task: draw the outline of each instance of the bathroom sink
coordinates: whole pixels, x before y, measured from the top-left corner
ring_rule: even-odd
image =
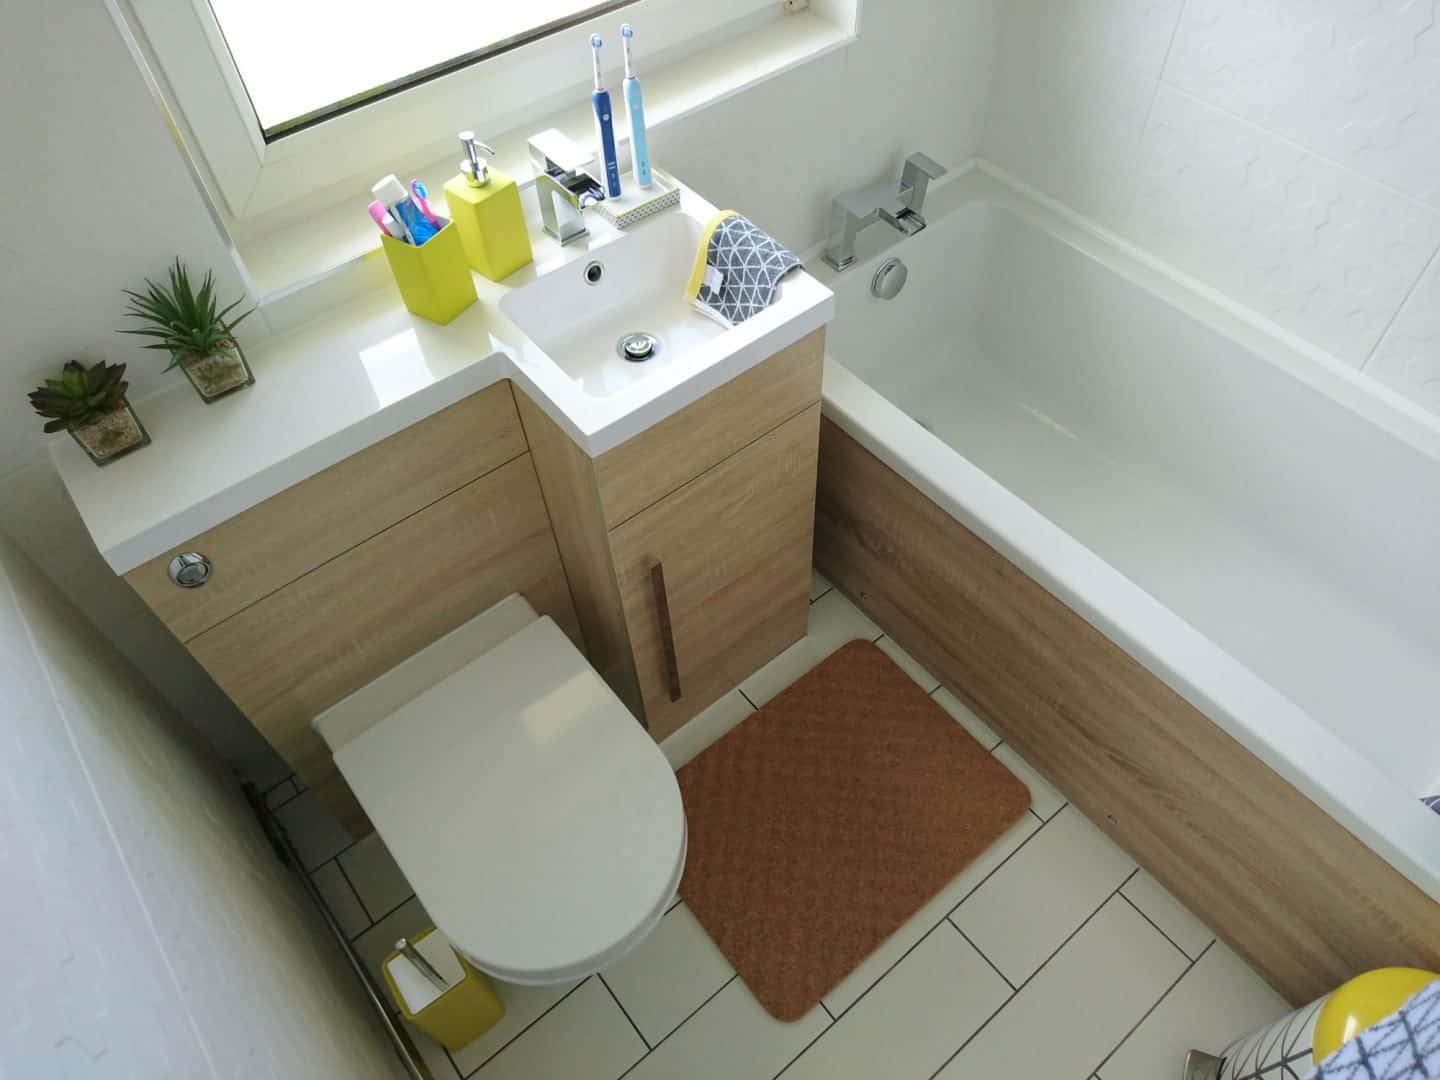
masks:
[[[726,333],[725,328],[693,309],[684,294],[704,225],[685,213],[668,213],[506,295],[499,307],[586,396],[608,398],[683,362],[702,346]],[[633,359],[625,356],[627,342]]]

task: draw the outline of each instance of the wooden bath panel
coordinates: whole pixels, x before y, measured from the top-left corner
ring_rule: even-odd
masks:
[[[825,418],[821,430],[815,557],[817,567],[901,645],[968,703],[1052,783],[1254,966],[1280,993],[1297,1005],[1313,1000],[1363,970],[1390,965],[1440,968],[1440,905],[1128,654]]]

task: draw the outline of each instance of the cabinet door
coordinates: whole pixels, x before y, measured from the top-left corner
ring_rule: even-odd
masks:
[[[610,534],[612,552],[649,730],[657,740],[665,737],[804,634],[807,616],[814,518],[819,410],[817,403],[634,517]]]

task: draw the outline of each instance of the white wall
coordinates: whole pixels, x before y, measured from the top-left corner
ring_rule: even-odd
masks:
[[[161,273],[176,253],[196,267],[214,266],[227,296],[242,283],[147,87],[103,0],[67,0],[63,3],[12,5],[0,43],[0,94],[5,152],[0,155],[2,190],[26,192],[26,210],[0,238],[0,524],[211,742],[252,776],[269,777],[276,759],[203,672],[98,557],[41,448],[44,436],[23,395],[67,358],[126,360],[138,398],[180,375],[161,376],[163,362],[115,333],[123,306],[120,288]],[[721,203],[744,211],[801,250],[820,239],[828,200],[834,193],[898,171],[905,153],[919,149],[953,166],[975,154],[983,126],[992,49],[994,0],[888,0],[870,4],[860,43],[761,85],[656,133],[655,156]],[[258,316],[247,340],[264,327]],[[165,453],[158,443],[144,453]]]
[[[1432,28],[1433,4],[1385,0],[1361,5],[1348,0],[1243,4],[1228,0],[1011,0],[1003,6],[994,86],[983,144],[984,155],[1035,186],[1436,411],[1440,411],[1440,147],[1440,29]]]
[[[24,395],[70,358],[127,362],[133,397],[141,397],[184,376],[162,373],[166,360],[116,333],[124,306],[121,289],[162,273],[177,254],[195,268],[214,267],[225,296],[238,295],[243,283],[128,49],[103,0],[67,0],[63,3],[8,4],[0,44],[0,188],[24,203],[0,235],[0,469],[0,530],[12,535],[81,608],[226,755],[261,780],[274,774],[275,757],[212,682],[120,580],[104,566],[42,451],[45,436]]]
[[[0,537],[0,793],[0,910],[10,931],[11,964],[0,986],[0,1074],[31,1079],[88,1077],[395,1077],[401,1070],[353,975],[294,878],[279,865],[234,781],[218,760],[10,542]]]

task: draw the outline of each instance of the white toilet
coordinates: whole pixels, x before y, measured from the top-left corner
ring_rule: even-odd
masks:
[[[573,980],[595,972],[621,956],[653,930],[677,891],[687,849],[684,812],[674,772],[655,743],[549,616],[541,617],[516,594],[436,642],[319,716],[313,724],[332,749],[335,761],[435,924],[476,967],[507,983],[537,985]]]

